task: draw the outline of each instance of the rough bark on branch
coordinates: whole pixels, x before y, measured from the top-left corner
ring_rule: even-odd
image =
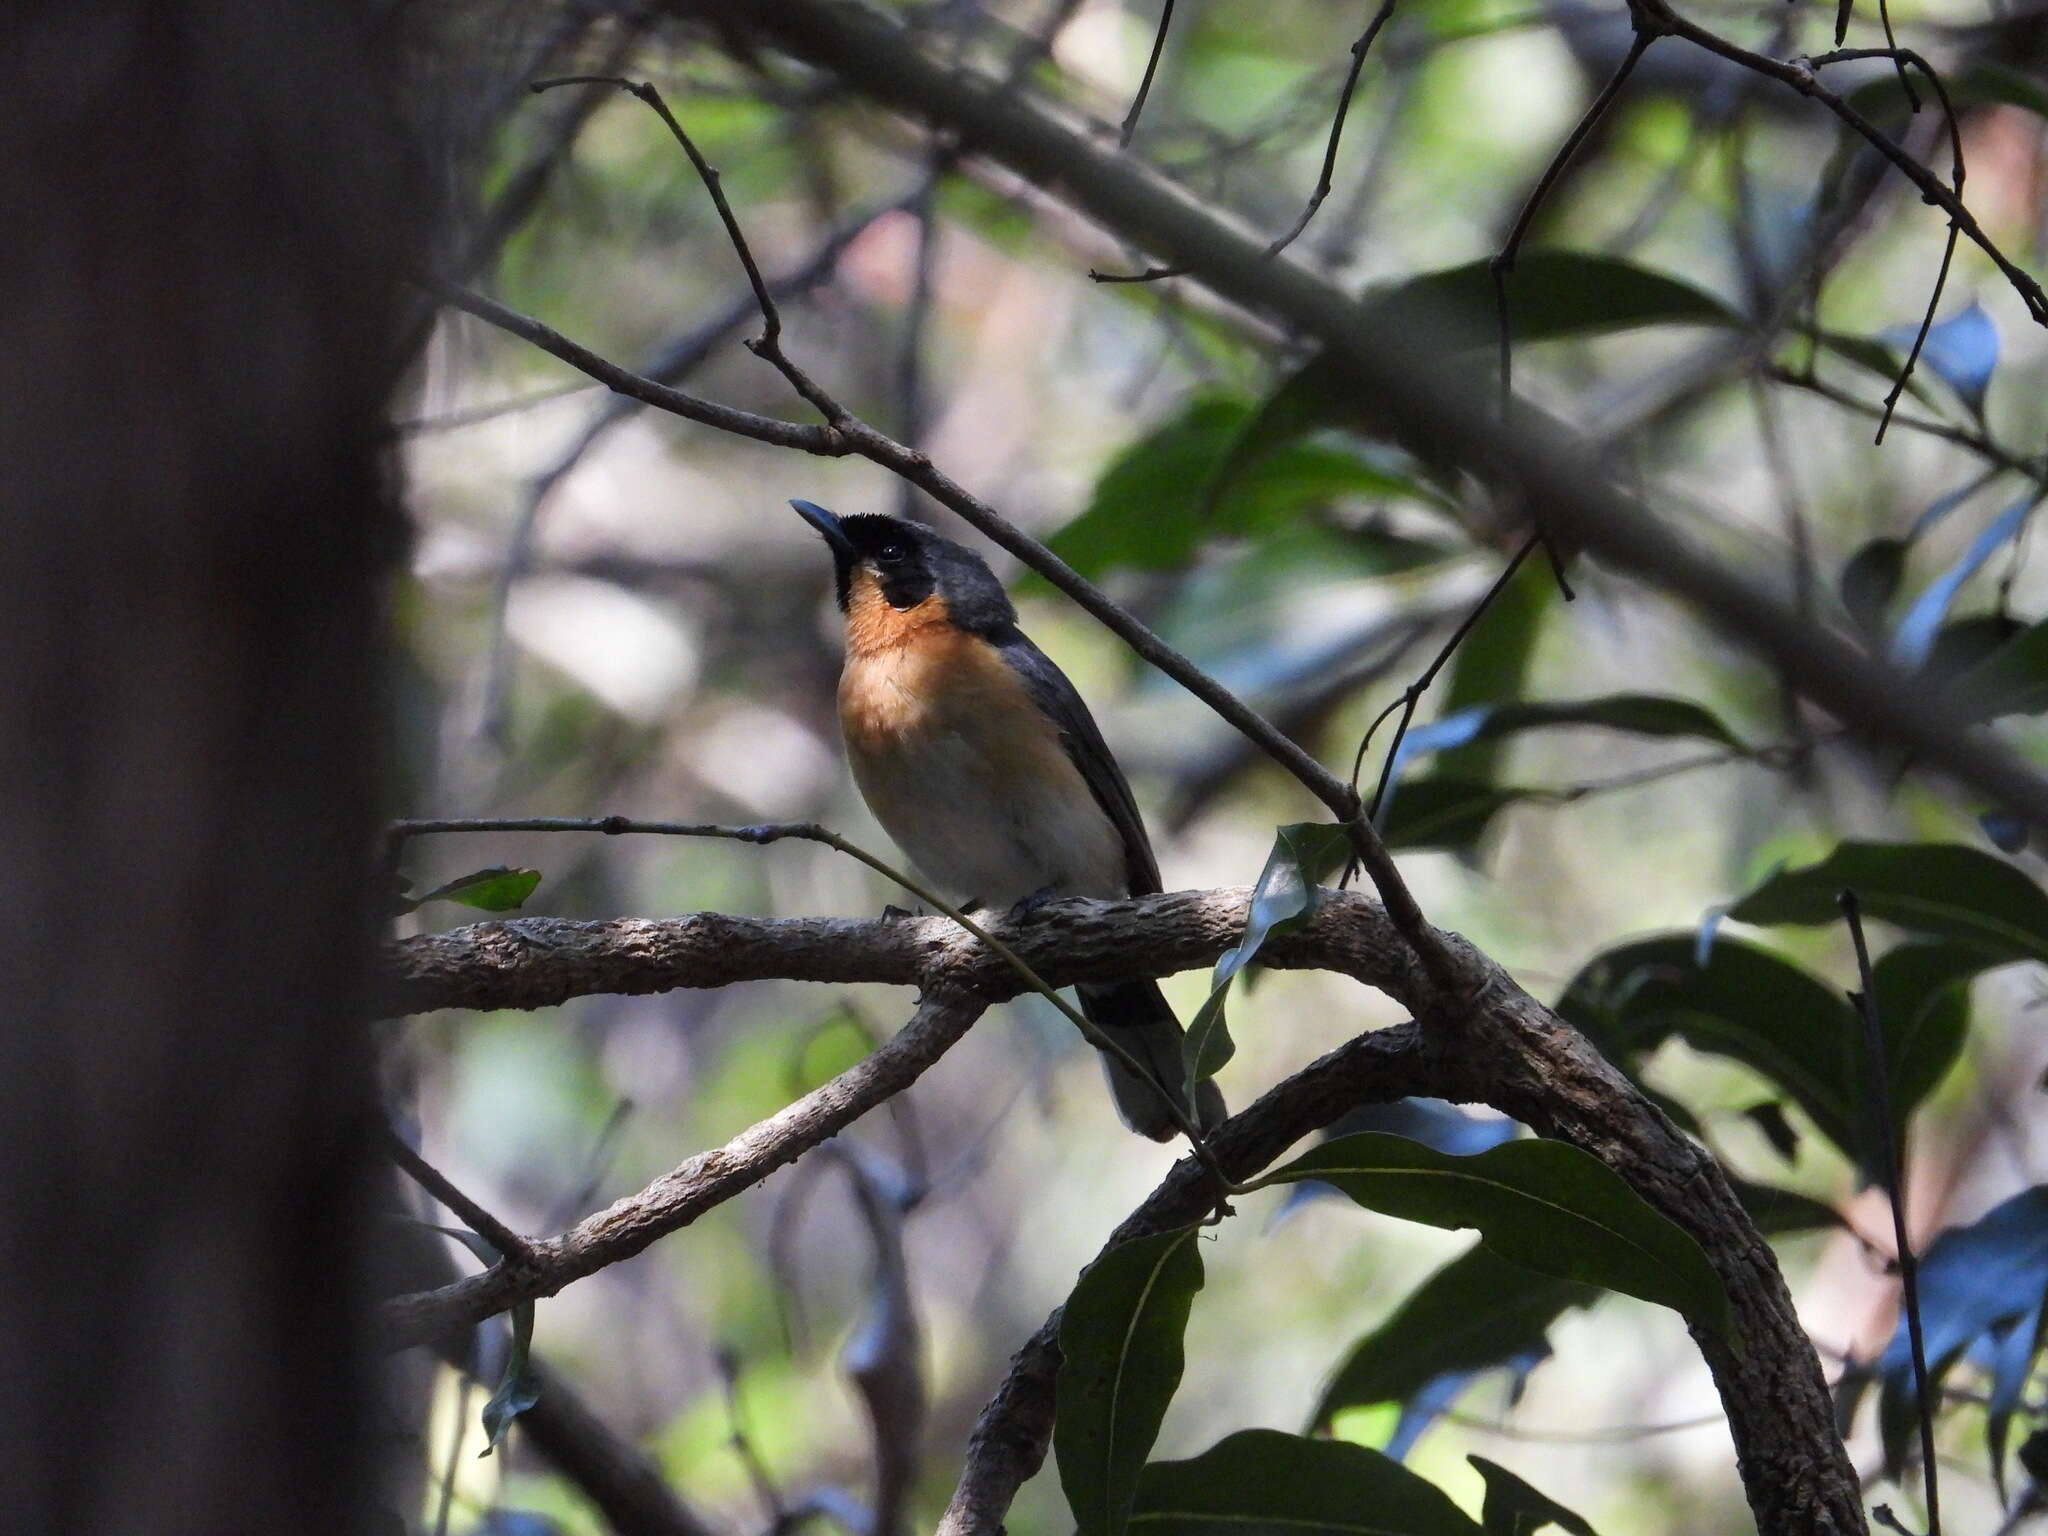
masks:
[[[1744,1348],[1739,1357],[1718,1337],[1695,1334],[1722,1397],[1748,1494],[1762,1531],[1840,1535],[1862,1530],[1860,1492],[1837,1435],[1818,1359],[1799,1325],[1773,1255],[1735,1199],[1721,1170],[1582,1037],[1459,935],[1439,934],[1461,977],[1456,996],[1437,988],[1405,949],[1378,904],[1351,892],[1325,892],[1317,915],[1298,932],[1269,942],[1262,963],[1345,973],[1392,996],[1427,1024],[1399,1064],[1399,1090],[1487,1104],[1600,1156],[1653,1205],[1697,1238],[1727,1285]],[[487,924],[398,944],[388,956],[393,994],[411,1006],[535,1007],[593,990],[653,991],[773,976],[922,985],[929,998],[971,998],[972,1002],[924,1006],[909,1028],[833,1083],[559,1238],[537,1243],[538,1267],[523,1273],[500,1268],[440,1291],[389,1303],[386,1322],[398,1343],[553,1290],[638,1249],[768,1174],[907,1083],[954,1041],[983,1006],[1023,990],[1014,975],[945,920],[748,919],[702,913],[686,918],[581,924],[539,919]],[[1165,974],[1207,963],[1241,936],[1249,891],[1180,892],[1125,902],[1060,901],[991,929],[1052,983]],[[977,1447],[1002,1446],[1009,1463],[1021,1468],[1050,1418],[1033,1355],[976,1427]],[[1267,1157],[1312,1127],[1268,1101],[1233,1120],[1218,1142],[1240,1157],[1294,1127]],[[962,1530],[994,1531],[1008,1496],[971,1463],[964,1497],[977,1514]],[[1240,1176],[1261,1163],[1225,1164]],[[1197,1179],[1192,1162],[1176,1178]]]

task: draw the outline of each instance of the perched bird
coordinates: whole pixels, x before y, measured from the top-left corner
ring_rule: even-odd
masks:
[[[873,814],[921,872],[937,884],[991,910],[1031,906],[1054,896],[1124,897],[1160,891],[1157,865],[1130,788],[1071,681],[1017,628],[1015,608],[986,563],[971,551],[915,523],[877,515],[840,516],[798,499],[790,505],[824,537],[833,557],[847,644],[837,707],[854,778]],[[1206,1126],[1224,1118],[1221,1094],[1206,1082],[1190,1111],[1180,1023],[1153,980],[1078,987],[1081,1011],[1146,1066],[1145,1076],[1108,1051],[1102,1054],[1114,1100],[1127,1125],[1153,1139],[1170,1140],[1178,1131],[1162,1092]]]

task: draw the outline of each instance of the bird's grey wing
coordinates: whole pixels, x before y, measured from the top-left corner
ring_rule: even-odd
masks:
[[[1021,632],[1013,630],[995,643],[1006,661],[1027,686],[1035,702],[1058,725],[1067,754],[1120,835],[1124,845],[1131,895],[1147,895],[1162,889],[1157,864],[1131,790],[1080,695],[1062,671]]]

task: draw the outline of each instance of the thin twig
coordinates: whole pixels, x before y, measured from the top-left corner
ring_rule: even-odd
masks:
[[[1906,71],[1909,64],[1926,75],[1942,107],[1951,149],[1951,188],[1959,204],[1962,197],[1966,175],[1962,137],[1956,112],[1943,81],[1922,56],[1911,50],[1901,50],[1894,43],[1886,49],[1841,49],[1810,61],[1816,69],[1832,63],[1876,57],[1889,57],[1897,68],[1914,112],[1919,111],[1919,102],[1910,85]],[[1960,236],[1959,222],[1952,215],[1938,271],[1920,324],[1902,367],[1884,403],[1874,442],[1882,444],[1898,401],[1904,393],[1935,320]],[[1891,24],[1880,0],[1887,38],[1891,42]]]
[[[1882,1177],[1892,1211],[1895,1245],[1914,1376],[1922,1456],[1924,1496],[1930,1536],[1941,1536],[1933,1417],[1934,1407],[1929,1385],[1918,1283],[1918,1263],[1907,1232],[1904,1162],[1895,1133],[1886,1057],[1886,1044],[1876,1005],[1873,969],[1862,924],[1860,902],[1854,891],[1846,888],[1837,897],[1852,939],[1858,967],[1859,989],[1852,997],[1861,1019],[1872,1090],[1872,1105]]]
[[[781,346],[782,323],[779,310],[737,219],[723,191],[720,173],[712,167],[670,110],[658,89],[648,82],[637,82],[615,76],[569,76],[531,82],[530,88],[536,93],[571,84],[600,84],[613,86],[637,97],[657,113],[685,153],[709,195],[744,270],[764,320],[763,335],[746,343],[749,349],[778,369],[799,395],[816,408],[829,426],[844,415],[843,409],[786,356]]]
[[[1341,90],[1333,117],[1316,186],[1298,219],[1290,229],[1267,248],[1268,257],[1278,255],[1302,234],[1332,189],[1339,145],[1353,97],[1367,57],[1377,36],[1391,16],[1398,0],[1382,0],[1376,12],[1350,50],[1351,62]]]
[[[1150,92],[1163,51],[1175,8],[1175,0],[1163,0],[1161,15],[1145,69],[1135,96],[1119,131],[1119,148],[1128,149],[1138,121]]]
[[[1682,39],[1732,63],[1779,82],[1822,105],[1881,154],[1921,192],[1926,201],[1943,210],[2002,271],[2035,322],[2048,327],[2048,295],[2037,280],[2014,263],[1990,237],[1951,188],[1833,90],[1820,83],[1811,60],[1782,61],[1745,49],[1673,11],[1667,0],[1629,0],[1640,27],[1646,18],[1661,32]]]
[[[635,375],[535,320],[488,298],[442,281],[426,280],[445,300],[526,340],[634,398],[740,436],[827,457],[857,455],[912,482],[1065,593],[1127,643],[1135,653],[1183,685],[1233,727],[1245,733],[1328,808],[1346,831],[1390,914],[1432,975],[1454,981],[1457,969],[1423,915],[1391,855],[1362,811],[1357,793],[1300,746],[1048,549],[942,472],[925,456],[848,414],[832,425],[802,425],[714,404]]]
[[[868,866],[980,941],[1014,970],[1030,990],[1053,1004],[1095,1048],[1117,1058],[1156,1090],[1176,1126],[1186,1135],[1198,1159],[1210,1160],[1203,1132],[1192,1116],[1132,1050],[1069,1003],[1013,949],[917,879],[815,821],[737,825],[636,820],[619,816],[592,818],[455,818],[399,820],[386,828],[387,858],[395,863],[396,850],[414,836],[448,833],[562,832],[615,835],[636,834],[708,838],[766,846],[785,840],[807,841],[827,846]],[[1232,1189],[1218,1168],[1217,1177],[1225,1194]]]
[[[1512,578],[1518,568],[1541,541],[1541,534],[1531,534],[1516,550],[1495,580],[1474,604],[1425,669],[1394,702],[1385,707],[1367,729],[1354,756],[1350,780],[1355,788],[1367,750],[1380,725],[1398,709],[1402,716],[1366,814],[1376,820],[1403,742],[1420,699]]]
[[[397,1166],[501,1254],[501,1261],[517,1266],[531,1264],[535,1258],[530,1240],[515,1232],[463,1192],[424,1159],[388,1124],[381,1133],[386,1152]]]
[[[473,1383],[469,1374],[457,1374],[457,1400],[451,1428],[451,1439],[441,1474],[433,1536],[447,1536],[455,1485],[460,1466],[460,1453],[467,1438],[466,1427]]]
[[[1501,250],[1487,263],[1495,291],[1497,325],[1499,413],[1503,422],[1510,418],[1512,393],[1512,329],[1508,286],[1521,246],[1542,204],[1582,144],[1607,112],[1657,32],[1638,26],[1626,57],[1594,99],[1542,173],[1520,211]]]

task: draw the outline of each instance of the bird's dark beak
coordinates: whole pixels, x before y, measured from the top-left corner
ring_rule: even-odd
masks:
[[[800,516],[820,533],[839,560],[851,561],[855,556],[855,550],[843,529],[839,519],[835,514],[812,502],[793,498],[789,503]]]

